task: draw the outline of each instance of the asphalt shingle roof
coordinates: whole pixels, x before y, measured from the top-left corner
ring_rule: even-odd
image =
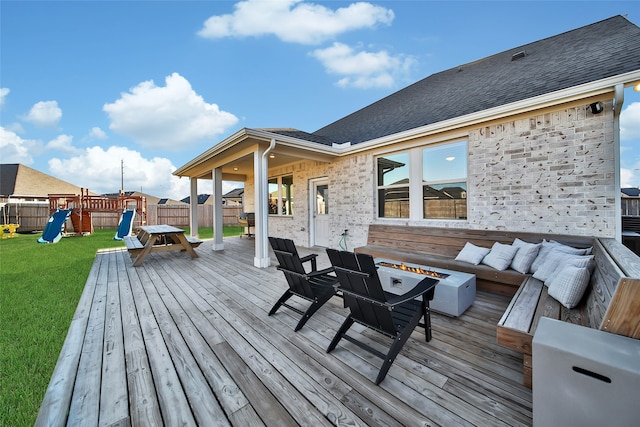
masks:
[[[551,37],[502,52],[477,61],[434,74],[314,132],[313,137],[339,143],[349,142],[355,144],[514,102],[640,69],[640,28],[620,15]],[[512,61],[513,55],[524,51],[526,56]]]
[[[291,128],[263,128],[259,130],[267,131],[271,133],[275,133],[280,135],[292,137],[308,141],[330,146],[334,143],[332,140],[321,135],[318,135]]]
[[[59,194],[80,194],[82,188],[53,177],[21,164],[0,164],[0,196],[17,196],[46,197],[50,194],[54,193]]]

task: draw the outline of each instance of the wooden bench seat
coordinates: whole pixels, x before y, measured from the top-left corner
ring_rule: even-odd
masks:
[[[592,246],[594,238],[581,236],[559,235],[504,231],[500,230],[472,230],[428,227],[370,224],[366,246],[355,248],[356,252],[366,253],[376,257],[383,257],[400,261],[460,271],[476,275],[476,283],[479,290],[510,296],[514,295],[527,276],[511,269],[500,271],[486,265],[475,265],[454,260],[457,255],[467,242],[490,249],[495,242],[511,245],[516,237],[528,242],[539,243],[544,239],[557,241],[575,247],[584,248]]]
[[[526,279],[515,294],[497,325],[497,342],[523,354],[523,384],[532,388],[533,362],[532,343],[539,320],[544,317],[640,339],[640,259],[620,243],[612,239],[599,238],[594,241],[593,252],[596,266],[592,274],[588,288],[578,306],[568,310],[548,294],[548,288],[540,281],[532,277]]]
[[[186,235],[185,236],[187,240],[191,245],[192,247],[197,248],[201,243],[202,245],[202,241],[192,236]]]
[[[577,236],[486,230],[472,230],[371,224],[366,245],[355,249],[354,251],[405,262],[475,274],[478,289],[512,296],[511,302],[497,325],[497,342],[523,354],[523,383],[531,388],[532,368],[532,339],[541,316],[640,339],[640,258],[614,239]],[[567,309],[549,295],[543,283],[530,275],[511,270],[499,271],[485,265],[475,265],[454,260],[467,241],[489,249],[496,242],[511,244],[516,238],[533,243],[538,243],[545,239],[580,248],[592,247],[595,263],[589,286],[579,305],[572,309]]]
[[[137,236],[124,236],[123,239],[126,245],[129,254],[133,257],[137,256],[144,248],[144,244],[139,240]]]

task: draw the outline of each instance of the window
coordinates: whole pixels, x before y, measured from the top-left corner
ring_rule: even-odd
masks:
[[[294,188],[292,175],[273,178],[268,179],[268,205],[268,213],[271,215],[285,215],[289,216],[293,215],[293,194]]]
[[[378,218],[434,219],[467,219],[467,145],[466,141],[414,148],[405,152],[386,155],[377,158]]]
[[[424,148],[422,151],[423,219],[467,219],[467,185],[466,181],[467,167],[466,145],[465,141],[456,143]]]
[[[388,218],[409,218],[409,153],[406,152],[377,158],[378,211],[378,216]]]

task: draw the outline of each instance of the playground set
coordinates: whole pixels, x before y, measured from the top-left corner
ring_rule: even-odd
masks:
[[[55,243],[63,236],[83,236],[93,233],[92,213],[121,213],[120,219],[114,239],[119,240],[126,236],[131,234],[135,215],[139,216],[141,225],[146,225],[146,197],[121,194],[113,196],[104,196],[90,195],[88,189],[81,189],[81,194],[49,194],[49,203],[50,217],[41,238],[37,240],[42,243]],[[67,230],[67,218],[71,219],[73,233]]]
[[[8,203],[2,203],[0,206],[2,213],[3,222],[2,227],[2,238],[13,238],[17,229],[20,227],[19,222],[19,214],[18,207],[14,206],[15,213],[14,214],[15,222],[11,222],[11,218],[10,209],[11,205]]]

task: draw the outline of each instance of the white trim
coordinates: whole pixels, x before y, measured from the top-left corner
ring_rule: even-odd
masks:
[[[621,174],[620,169],[621,165],[620,144],[620,116],[624,102],[624,86],[620,84],[616,86],[615,90],[614,107],[614,180],[614,184],[615,194],[618,195],[615,199],[615,238],[618,242],[622,242],[622,204],[620,194],[622,194],[621,189]]]
[[[615,91],[615,85],[640,79],[640,70],[633,72],[593,82],[507,104],[458,117],[417,128],[360,143],[348,150],[349,154],[372,149],[420,137],[424,137],[437,132],[442,132],[498,119],[560,104],[587,98]]]
[[[190,182],[190,235],[197,238],[199,234],[198,213],[198,201],[197,178],[193,178],[189,178]]]
[[[309,215],[309,246],[312,247],[316,245],[316,237],[315,214],[317,205],[316,204],[315,192],[316,186],[320,183],[325,183],[329,186],[329,178],[326,176],[322,177],[313,178],[309,179],[309,197],[308,201],[309,205],[308,207]]]
[[[213,250],[216,251],[224,250],[223,233],[222,197],[222,168],[216,168],[212,170],[213,200],[213,227],[214,233]]]

